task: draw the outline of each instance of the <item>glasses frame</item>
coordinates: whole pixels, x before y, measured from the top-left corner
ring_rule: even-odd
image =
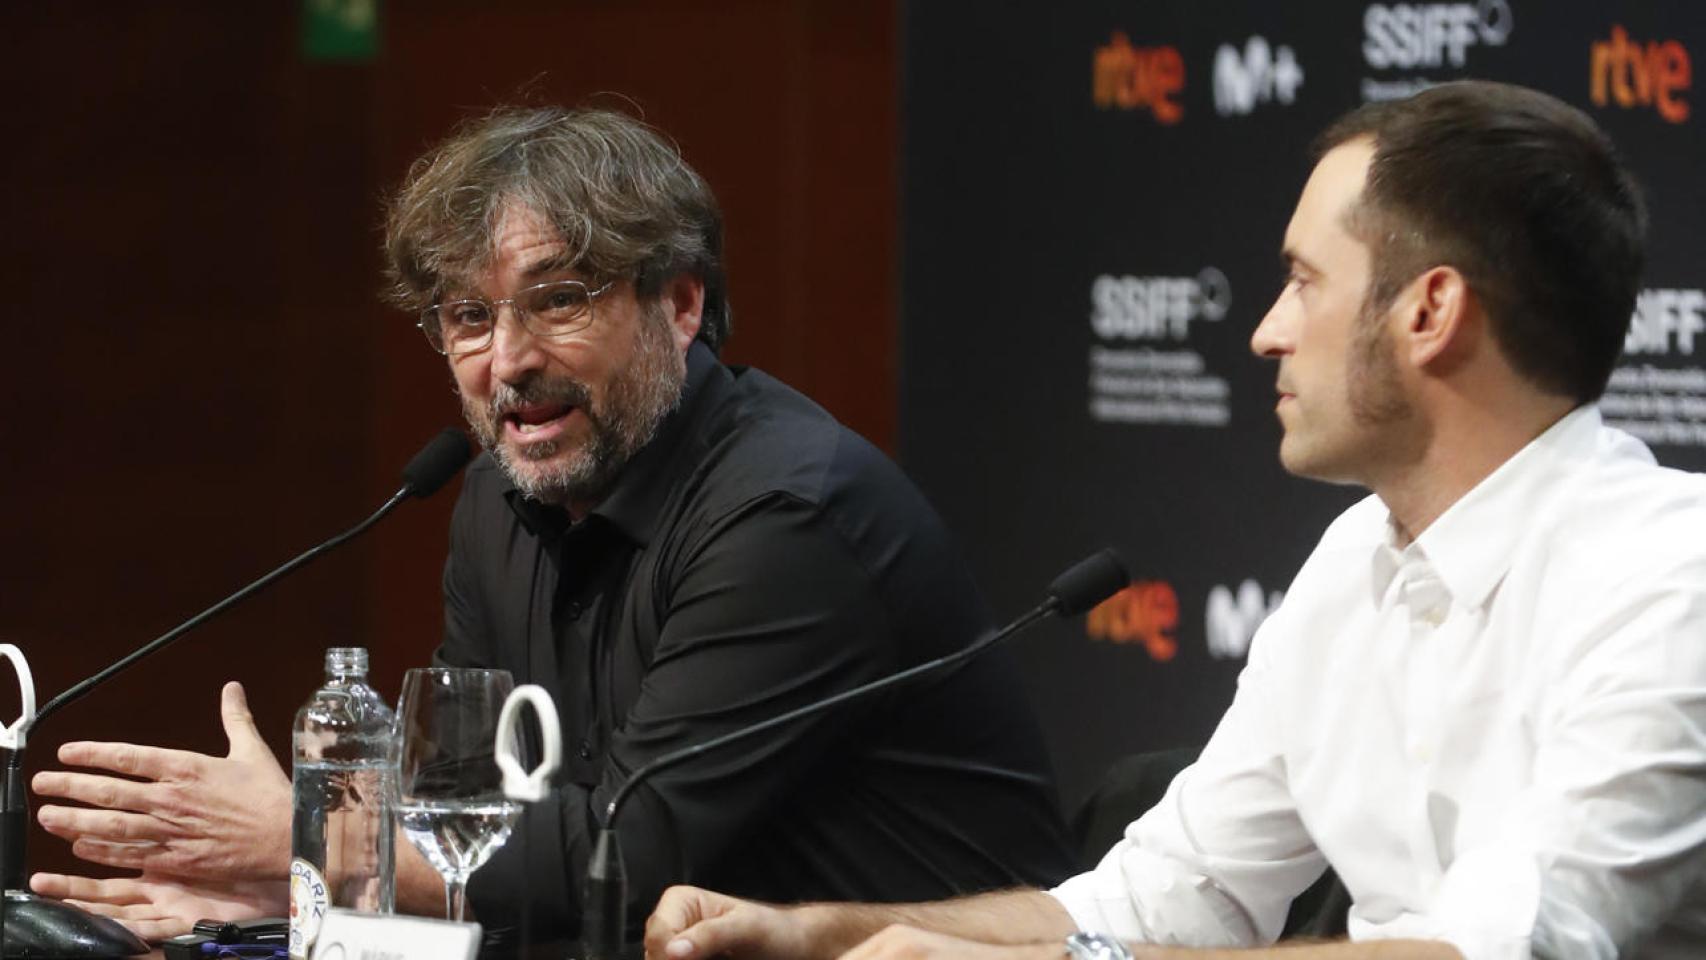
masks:
[[[422,310],[415,325],[423,334],[434,351],[444,356],[461,356],[479,352],[490,347],[500,314],[500,308],[508,304],[522,327],[535,337],[551,340],[571,335],[587,328],[594,322],[596,299],[610,290],[615,284],[615,280],[607,281],[595,289],[585,281],[566,279],[546,281],[522,288],[508,298],[489,300],[479,297],[463,298],[436,303]],[[539,331],[529,321],[530,314],[518,302],[523,296],[545,287],[554,287],[571,284],[577,286],[586,292],[587,302],[585,322],[569,330],[557,331]],[[444,308],[462,304],[480,304],[486,308],[491,317],[486,334],[477,345],[453,352],[445,344],[438,312]],[[429,325],[440,330],[436,337]]]

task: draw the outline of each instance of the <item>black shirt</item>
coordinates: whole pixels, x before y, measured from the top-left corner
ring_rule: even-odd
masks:
[[[989,617],[961,557],[921,494],[882,454],[797,392],[756,370],[724,367],[703,345],[692,346],[682,404],[627,467],[613,492],[580,522],[519,494],[487,455],[471,466],[455,512],[445,577],[446,635],[438,659],[449,664],[501,667],[550,691],[560,712],[566,760],[553,798],[530,809],[509,842],[470,883],[470,904],[485,925],[528,924],[534,937],[573,936],[595,816],[630,773],[649,760],[961,647],[989,628]],[[808,719],[663,772],[628,798],[618,823],[630,884],[629,924],[640,927],[665,885],[684,881],[763,900],[925,900],[1005,886],[1051,884],[1074,871],[1043,746],[1010,662],[998,651],[948,675]]]

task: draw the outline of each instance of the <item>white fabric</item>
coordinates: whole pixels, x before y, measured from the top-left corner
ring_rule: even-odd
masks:
[[[1404,550],[1395,548],[1389,513],[1371,496],[1337,518],[1255,639],[1232,705],[1203,753],[1095,868],[1053,891],[1081,927],[1133,940],[1196,945],[1256,945],[1277,937],[1290,900],[1332,863],[1353,896],[1351,938],[1414,937],[1449,941],[1467,957],[1706,957],[1706,514],[1706,477],[1659,468],[1639,441],[1603,426],[1596,408],[1584,407],[1567,416],[1467,494]]]

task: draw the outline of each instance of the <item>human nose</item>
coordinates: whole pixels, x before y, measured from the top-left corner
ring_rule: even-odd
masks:
[[[514,304],[506,303],[494,306],[495,313],[492,334],[492,374],[501,380],[512,382],[543,366],[545,358],[538,337],[527,328]]]
[[[1259,357],[1276,358],[1290,352],[1292,348],[1292,314],[1295,308],[1289,301],[1289,290],[1283,291],[1252,333],[1250,344],[1251,351]]]

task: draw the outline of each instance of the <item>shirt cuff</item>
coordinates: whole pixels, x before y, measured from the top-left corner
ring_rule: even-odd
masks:
[[[1258,936],[1244,911],[1210,877],[1185,869],[1182,864],[1123,840],[1108,853],[1094,871],[1073,877],[1049,892],[1062,904],[1079,929],[1109,935],[1124,941],[1196,947],[1245,947],[1258,945]]]

